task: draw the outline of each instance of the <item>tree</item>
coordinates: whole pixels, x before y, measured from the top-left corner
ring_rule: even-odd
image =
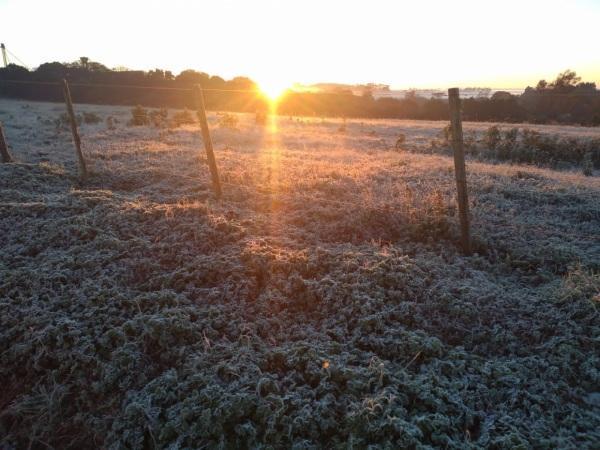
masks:
[[[106,72],[110,71],[110,69],[104,65],[100,63],[93,61],[89,61],[87,64],[87,70],[91,71],[92,72]]]
[[[44,63],[39,66],[34,72],[37,79],[48,81],[52,81],[59,80],[65,77],[69,69],[66,64],[64,64],[57,62],[52,62],[50,63]]]
[[[576,72],[568,69],[558,75],[557,77],[550,85],[554,90],[559,91],[570,91],[581,81],[581,77],[577,76]]]
[[[257,84],[250,79],[246,77],[239,76],[234,78],[228,82],[229,87],[233,89],[252,90],[257,89]]]
[[[30,72],[27,68],[17,65],[13,63],[9,63],[7,67],[3,68],[0,68],[0,79],[15,80],[22,80],[27,79]]]
[[[206,85],[211,76],[203,72],[199,72],[194,70],[189,69],[183,71],[175,77],[175,81],[176,81],[182,84],[188,84],[190,85],[195,84]]]
[[[509,92],[503,91],[496,91],[491,97],[492,102],[493,101],[504,101],[509,100],[507,101],[513,100],[513,96]]]

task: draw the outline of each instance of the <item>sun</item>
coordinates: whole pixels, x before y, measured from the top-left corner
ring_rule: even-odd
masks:
[[[267,81],[263,81],[259,83],[259,89],[271,102],[275,102],[290,88],[290,84],[285,82],[281,80],[271,80]]]

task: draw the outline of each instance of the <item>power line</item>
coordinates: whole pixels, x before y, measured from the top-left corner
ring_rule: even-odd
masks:
[[[13,53],[10,50],[6,49],[6,52],[10,55],[18,62],[24,67],[28,69],[29,71],[29,67]]]

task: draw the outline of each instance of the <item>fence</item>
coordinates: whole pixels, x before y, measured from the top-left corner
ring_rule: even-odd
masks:
[[[457,196],[461,233],[461,245],[463,252],[467,255],[471,254],[468,195],[467,187],[461,112],[461,101],[458,88],[453,88],[448,90],[449,107],[457,191]],[[256,95],[257,91],[241,90],[203,89],[199,86],[195,86],[191,89],[159,87],[116,85],[120,88],[145,89],[155,89],[184,92],[191,95],[200,123],[200,127],[215,196],[219,200],[222,196],[222,186],[207,119],[204,97],[204,91],[241,92],[247,93],[252,92]],[[71,86],[95,87],[99,85],[89,84],[69,84],[65,78],[62,83],[63,97],[65,102],[75,149],[75,153],[79,166],[79,173],[82,180],[86,180],[88,176],[87,164],[81,146],[81,141],[70,90]],[[2,128],[0,123],[0,155],[5,164],[13,161],[8,149]],[[40,85],[53,86],[60,86],[60,83],[52,82],[28,82]],[[24,81],[19,83],[29,83]]]

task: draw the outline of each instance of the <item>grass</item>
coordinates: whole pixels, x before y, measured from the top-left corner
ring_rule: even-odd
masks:
[[[5,127],[17,164],[0,165],[0,445],[22,448],[367,448],[530,448],[597,448],[600,444],[600,347],[599,336],[600,179],[574,171],[468,160],[467,167],[476,255],[464,258],[458,250],[452,159],[446,156],[410,153],[395,149],[399,134],[405,135],[404,145],[426,148],[444,124],[391,121],[347,121],[279,118],[276,124],[256,125],[253,116],[237,116],[236,128],[219,126],[219,116],[209,116],[224,188],[223,202],[214,201],[197,124],[172,129],[124,126],[130,116],[128,108],[77,106],[112,121],[80,126],[92,176],[86,184],[78,183],[70,134],[54,128],[52,120],[63,111],[59,105],[7,102]],[[572,137],[590,131],[567,127],[537,129]],[[466,124],[467,131],[484,132],[479,125]]]

